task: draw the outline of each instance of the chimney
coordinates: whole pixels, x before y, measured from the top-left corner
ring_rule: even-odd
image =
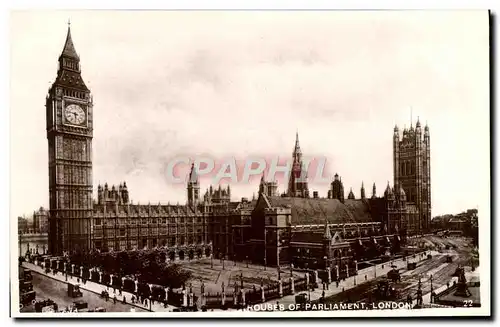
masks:
[[[313,191],[313,198],[315,198],[315,199],[319,198],[318,193],[318,191]]]

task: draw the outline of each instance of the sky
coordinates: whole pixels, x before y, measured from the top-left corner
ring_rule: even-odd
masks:
[[[362,181],[369,195],[375,182],[379,196],[393,179],[392,138],[394,125],[408,127],[418,119],[430,127],[432,204],[432,214],[457,213],[469,208],[489,209],[490,171],[489,132],[489,52],[488,15],[486,11],[425,12],[411,11],[236,12],[124,11],[16,11],[10,16],[10,72],[11,218],[31,213],[40,206],[48,207],[48,146],[45,128],[45,96],[57,73],[58,58],[63,47],[70,18],[73,42],[80,57],[83,79],[92,92],[94,103],[93,178],[95,190],[98,183],[117,184],[126,180],[133,203],[186,203],[184,185],[173,185],[165,176],[165,165],[173,158],[180,156],[208,156],[220,161],[229,157],[291,157],[298,130],[303,156],[327,158],[327,171],[341,175],[347,193],[351,187],[358,198]],[[259,177],[250,182],[231,184],[233,200],[252,196],[258,189]],[[329,185],[310,183],[310,190],[326,196]],[[210,180],[201,178],[202,191],[209,186]],[[286,183],[280,183],[279,192],[286,191]]]

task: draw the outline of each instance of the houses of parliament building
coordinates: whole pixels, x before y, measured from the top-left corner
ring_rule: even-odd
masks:
[[[421,233],[428,229],[431,216],[430,151],[429,127],[422,129],[420,122],[401,133],[395,126],[393,139],[394,157],[394,181],[392,187],[388,184],[381,196],[377,196],[375,184],[369,196],[361,184],[359,199],[355,197],[351,189],[346,199],[342,179],[336,175],[327,194],[322,198],[317,192],[309,193],[305,168],[302,164],[302,152],[297,134],[293,154],[294,161],[286,193],[278,194],[278,184],[262,177],[257,198],[232,201],[230,186],[209,187],[202,196],[196,169],[192,167],[187,184],[187,204],[132,204],[133,190],[129,190],[125,181],[118,185],[97,185],[97,198],[93,198],[92,165],[93,116],[93,99],[81,76],[80,61],[68,27],[66,40],[60,57],[56,80],[49,89],[46,99],[46,125],[49,153],[49,253],[59,255],[72,251],[115,251],[158,248],[166,251],[171,260],[211,256],[237,260],[247,260],[266,265],[280,265],[293,263],[298,266],[335,265],[339,271],[348,270],[355,261],[379,255],[388,251],[399,251],[407,235]]]

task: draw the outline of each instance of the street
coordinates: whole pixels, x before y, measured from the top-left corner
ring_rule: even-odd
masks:
[[[134,308],[136,312],[142,312],[147,311],[140,308],[118,302],[114,305],[111,297],[107,302],[97,294],[80,288],[83,295],[82,297],[72,298],[67,295],[67,284],[58,280],[33,272],[33,287],[36,293],[36,297],[37,301],[49,299],[53,300],[58,306],[58,310],[62,310],[72,305],[74,301],[83,301],[88,303],[88,309],[94,309],[99,307],[104,308],[109,312],[130,312],[130,308]],[[30,305],[22,309],[21,312],[34,312],[34,306]]]
[[[401,281],[395,284],[398,291],[398,296],[394,300],[405,301],[409,294],[414,301],[418,288],[418,282],[420,277],[422,293],[424,295],[431,292],[431,274],[432,276],[432,290],[436,291],[439,288],[452,283],[452,276],[459,265],[464,266],[469,264],[470,249],[467,244],[459,244],[455,249],[441,250],[442,252],[432,251],[432,258],[423,260],[417,263],[416,269],[407,271],[406,266],[398,270],[401,274]],[[388,275],[384,274],[350,289],[325,298],[325,303],[360,302],[368,303],[378,300],[374,297],[374,293],[377,288],[378,282]],[[446,262],[446,258],[449,254],[452,258],[452,263]],[[361,273],[356,279],[363,281],[365,277]]]

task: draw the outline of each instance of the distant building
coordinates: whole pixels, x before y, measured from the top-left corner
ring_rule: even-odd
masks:
[[[474,238],[474,241],[477,246],[478,234],[478,209],[469,209],[464,212],[457,214],[448,214],[434,217],[431,222],[431,226],[433,231],[446,231],[455,234],[462,234],[466,236]]]
[[[48,233],[48,218],[49,214],[48,210],[47,210],[40,206],[39,210],[34,212],[33,215],[33,228],[35,233]]]
[[[28,233],[28,221],[26,218],[22,217],[18,217],[18,234],[23,234]]]
[[[34,218],[33,216],[29,216],[27,219],[26,217],[27,221],[27,233],[32,233],[36,232],[34,230]]]

